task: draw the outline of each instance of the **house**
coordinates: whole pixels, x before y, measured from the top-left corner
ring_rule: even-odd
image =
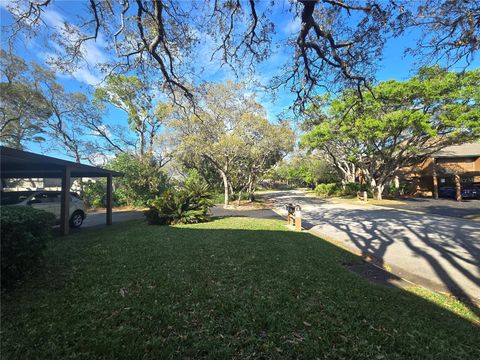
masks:
[[[407,187],[407,191],[416,195],[438,197],[438,188],[448,186],[455,187],[465,185],[476,185],[480,186],[480,142],[474,142],[451,146],[445,148],[435,153],[429,158],[417,165],[401,169],[397,174],[401,182],[406,183]]]

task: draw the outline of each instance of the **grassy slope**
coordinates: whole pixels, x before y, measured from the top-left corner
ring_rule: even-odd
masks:
[[[109,229],[89,231],[53,241],[47,255],[47,271],[15,291],[2,297],[2,355],[6,358],[166,358],[371,358],[468,359],[480,358],[478,343],[480,331],[479,327],[409,292],[372,285],[346,269],[343,264],[360,262],[359,258],[305,233],[288,232],[280,221],[231,218],[198,225],[167,227],[148,226],[139,222],[118,224]]]

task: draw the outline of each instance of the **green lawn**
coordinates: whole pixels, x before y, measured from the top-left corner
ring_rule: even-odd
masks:
[[[359,258],[307,233],[297,233],[287,230],[282,221],[227,218],[204,224],[172,227],[148,226],[141,222],[129,222],[98,230],[89,230],[63,238],[52,239],[47,255],[47,270],[16,290],[2,296],[1,342],[3,359],[129,358],[144,359],[248,358],[409,359],[479,359],[480,326],[474,324],[474,315],[459,303],[424,291],[411,292],[374,285],[347,270],[345,264],[360,263]]]

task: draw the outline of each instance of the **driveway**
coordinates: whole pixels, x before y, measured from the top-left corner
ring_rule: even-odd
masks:
[[[281,214],[286,214],[284,207],[287,203],[301,204],[304,226],[316,234],[363,256],[372,258],[378,263],[401,277],[434,290],[448,292],[474,302],[480,300],[480,223],[474,221],[450,217],[435,216],[379,207],[328,202],[321,199],[308,197],[300,190],[268,194],[274,205],[274,210]]]
[[[385,206],[398,209],[417,211],[432,214],[455,217],[466,218],[477,216],[480,216],[480,200],[476,199],[470,199],[459,202],[452,199],[448,199],[442,198],[438,199],[426,198],[417,198],[413,199],[401,199],[402,204],[390,204]]]
[[[130,220],[140,219],[144,219],[143,211],[114,211],[112,215],[112,222],[115,223]],[[86,218],[80,229],[90,227],[98,226],[106,224],[106,215],[105,211],[101,212],[89,213]]]

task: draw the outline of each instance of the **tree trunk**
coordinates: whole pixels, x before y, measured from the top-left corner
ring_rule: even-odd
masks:
[[[240,206],[241,198],[242,194],[242,190],[240,190],[238,194],[237,205],[238,206]]]
[[[398,197],[400,194],[400,181],[398,176],[397,174],[394,178],[395,195]]]
[[[225,207],[229,205],[229,186],[228,179],[225,173],[222,173],[221,175],[223,180],[224,188],[224,205]]]
[[[382,200],[382,195],[385,185],[381,184],[377,184],[374,188],[375,191],[374,195],[376,200]]]

